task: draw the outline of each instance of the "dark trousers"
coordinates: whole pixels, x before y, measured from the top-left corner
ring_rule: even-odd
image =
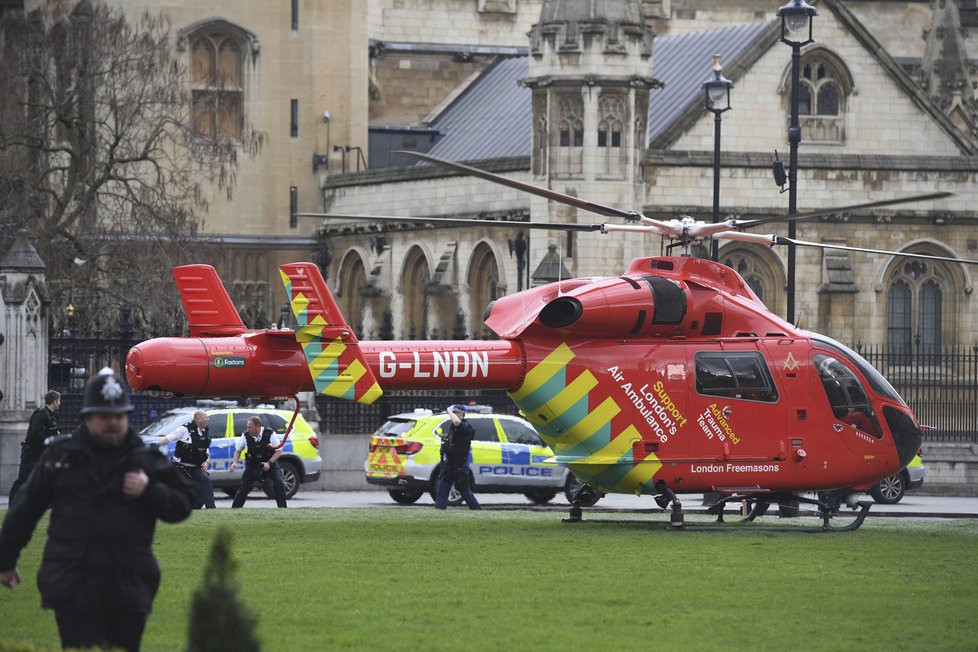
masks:
[[[210,509],[215,508],[213,486],[208,473],[204,471],[198,466],[183,466],[181,467],[190,479],[195,483],[197,491],[196,497],[195,509],[199,509],[203,507]]]
[[[232,504],[232,508],[239,508],[243,506],[250,490],[259,479],[263,471],[263,465],[246,463],[241,483],[236,492]],[[272,463],[268,471],[270,475],[276,502],[279,508],[287,508],[286,491],[280,467],[277,463]]]
[[[26,482],[38,460],[41,454],[28,453],[26,454],[22,452],[19,469],[18,476],[11,487],[9,495],[8,505],[12,505],[15,495],[20,487]]]
[[[121,648],[130,652],[138,651],[148,614],[139,612],[130,612],[114,610],[110,611],[80,612],[72,610],[56,609],[55,616],[63,648],[79,648],[83,649],[96,648]]]
[[[469,508],[473,510],[482,509],[471,489],[469,478],[469,471],[467,463],[456,465],[446,461],[443,465],[439,478],[435,501],[435,507],[439,509],[446,509],[451,488],[454,485]]]

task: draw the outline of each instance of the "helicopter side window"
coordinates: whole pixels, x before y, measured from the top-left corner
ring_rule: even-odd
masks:
[[[882,432],[869,399],[859,380],[851,370],[833,357],[822,354],[816,354],[813,359],[834,416],[839,421],[852,426],[878,439],[882,437]]]
[[[763,357],[757,352],[697,352],[695,356],[697,392],[703,395],[718,396],[737,399],[770,402],[777,402],[778,393]]]

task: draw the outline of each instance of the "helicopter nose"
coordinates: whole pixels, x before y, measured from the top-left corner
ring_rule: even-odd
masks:
[[[900,468],[907,466],[917,453],[921,446],[923,438],[922,432],[914,419],[902,411],[890,406],[884,406],[883,413],[886,421],[892,434],[899,459]]]

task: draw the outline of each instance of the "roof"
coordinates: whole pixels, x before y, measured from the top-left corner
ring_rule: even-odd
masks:
[[[531,91],[519,85],[517,81],[528,76],[528,60],[525,56],[500,60],[484,72],[456,101],[451,104],[432,122],[431,127],[445,134],[428,153],[449,160],[473,160],[530,155]]]
[[[519,85],[518,81],[528,76],[528,56],[502,59],[488,69],[432,122],[431,128],[444,134],[428,153],[438,157],[457,161],[529,156],[531,144],[531,90]],[[649,136],[650,140],[666,132],[673,123],[686,114],[688,104],[697,98],[712,66],[712,55],[717,52],[723,53],[725,61],[733,63],[773,23],[761,22],[709,31],[657,38],[653,43],[653,56],[655,77],[665,83],[665,88],[652,92],[650,102]]]
[[[780,35],[780,22],[775,20],[738,25],[720,29],[658,37],[653,42],[653,76],[665,86],[650,93],[648,143],[650,149],[666,149],[701,117],[703,112],[702,85],[710,75],[713,54],[720,53],[723,57],[724,75],[735,82],[749,70],[756,60],[777,43]],[[432,122],[431,127],[444,134],[428,153],[442,158],[458,161],[531,156],[531,90],[520,85],[519,80],[528,76],[528,56],[502,59],[489,68]],[[824,6],[833,12],[850,34],[861,43],[911,99],[935,120],[965,154],[978,153],[978,146],[968,140],[839,0],[825,0]]]
[[[730,71],[737,68],[738,61],[764,33],[777,23],[766,21],[713,30],[665,37],[656,40],[653,45],[653,75],[665,85],[662,90],[653,90],[650,95],[649,118],[649,144],[655,144],[663,138],[678,121],[687,116],[698,119],[702,113],[703,101],[702,84],[711,76],[714,54],[721,53],[725,76],[736,82],[737,76]]]

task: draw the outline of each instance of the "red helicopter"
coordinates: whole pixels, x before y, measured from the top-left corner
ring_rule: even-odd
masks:
[[[247,330],[212,266],[197,264],[172,270],[189,320],[190,338],[159,338],[138,344],[127,354],[126,373],[132,388],[191,396],[291,397],[305,390],[370,404],[386,390],[505,389],[557,456],[584,484],[582,492],[650,494],[662,508],[672,504],[671,527],[687,528],[678,494],[710,492],[722,496],[714,510],[722,523],[725,503],[750,501],[749,522],[773,503],[790,499],[815,505],[823,520],[818,531],[856,529],[872,504],[860,501],[855,519],[843,528],[829,525],[832,509],[825,501],[798,494],[845,490],[850,507],[856,508],[855,495],[907,465],[922,445],[921,425],[903,399],[877,370],[852,349],[830,338],[797,328],[770,312],[738,274],[722,264],[689,256],[690,246],[712,238],[767,244],[791,244],[971,263],[975,261],[821,244],[743,231],[776,221],[811,219],[831,213],[946,197],[950,193],[937,193],[789,216],[707,223],[687,217],[662,221],[551,191],[454,162],[414,153],[419,158],[606,216],[625,218],[628,224],[562,224],[352,215],[322,217],[603,232],[628,231],[659,234],[682,248],[683,255],[637,258],[621,276],[567,279],[500,298],[487,307],[485,324],[501,338],[494,341],[359,341],[342,316],[315,263],[283,264],[280,273],[298,325],[296,330]],[[581,520],[582,494],[568,520]]]

